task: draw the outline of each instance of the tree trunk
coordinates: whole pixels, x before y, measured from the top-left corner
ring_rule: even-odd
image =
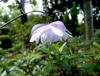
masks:
[[[25,0],[21,0],[20,4],[21,14],[25,13],[25,5]],[[27,15],[25,14],[23,15],[22,15],[21,19],[22,21],[23,26],[26,21],[27,23]]]
[[[85,22],[86,36],[86,40],[91,40],[93,35],[94,30],[93,25],[93,19],[92,8],[92,4],[91,0],[83,0],[84,14]]]
[[[27,0],[19,0],[21,1],[17,0],[16,0],[16,4],[17,2],[19,6],[18,8],[20,9],[21,14],[24,14],[22,15],[21,17],[21,21],[24,26],[25,21],[26,23],[27,21],[27,14],[25,14],[24,15],[25,11],[25,1]]]

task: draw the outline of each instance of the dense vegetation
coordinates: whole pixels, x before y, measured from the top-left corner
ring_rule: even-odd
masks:
[[[69,14],[69,12],[66,12],[62,20],[68,29],[70,29],[72,36],[74,32],[74,36],[66,40],[43,44],[39,43],[38,44],[34,42],[32,43],[29,42],[31,35],[31,31],[32,27],[36,24],[44,23],[48,23],[48,21],[46,17],[42,14],[37,15],[32,13],[28,15],[27,16],[27,23],[26,21],[23,25],[22,20],[22,18],[19,18],[15,21],[2,28],[0,28],[0,76],[100,76],[100,29],[95,29],[95,32],[92,39],[87,41],[86,42],[85,35],[85,24],[83,23],[78,23],[77,16],[79,12],[79,10],[74,3],[71,9]],[[5,13],[4,9],[0,9],[0,25],[12,19],[22,12],[17,8],[17,6],[15,7],[10,7],[11,11],[9,14]],[[71,14],[71,16],[73,21],[70,20],[68,15]],[[53,20],[52,17],[49,19]]]

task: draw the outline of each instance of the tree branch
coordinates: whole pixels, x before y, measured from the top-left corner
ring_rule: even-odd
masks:
[[[47,17],[49,16],[43,11],[32,11],[30,12],[24,13],[12,19],[6,23],[4,25],[0,26],[0,28],[2,28],[12,22],[21,17],[22,15],[27,14],[33,12],[39,12],[45,14],[46,18]]]

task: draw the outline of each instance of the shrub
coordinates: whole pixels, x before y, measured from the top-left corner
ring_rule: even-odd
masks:
[[[0,35],[0,47],[4,49],[7,49],[12,47],[12,42],[8,35]]]
[[[4,28],[0,29],[0,35],[7,35],[9,32],[9,28]]]

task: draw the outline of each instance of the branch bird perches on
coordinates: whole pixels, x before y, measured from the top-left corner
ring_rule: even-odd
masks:
[[[6,23],[4,25],[0,26],[0,28],[2,28],[7,25],[19,18],[23,15],[26,14],[33,12],[39,12],[44,14],[48,19],[49,20],[47,13],[43,11],[32,11],[30,12],[24,13],[12,19]]]

